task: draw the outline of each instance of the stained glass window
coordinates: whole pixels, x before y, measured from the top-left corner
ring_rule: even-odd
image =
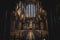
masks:
[[[26,17],[35,17],[36,11],[37,13],[36,6],[33,4],[28,4],[25,9]]]

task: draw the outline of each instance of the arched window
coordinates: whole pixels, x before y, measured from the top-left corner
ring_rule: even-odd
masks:
[[[29,4],[27,5],[26,6],[26,7],[24,11],[25,12],[25,16],[28,17],[35,17],[36,11],[37,13],[37,9],[35,5],[33,4]]]

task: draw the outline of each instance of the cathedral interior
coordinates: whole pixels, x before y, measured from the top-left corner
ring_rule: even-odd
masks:
[[[0,30],[1,34],[0,32],[0,39],[3,40],[56,40],[60,39],[59,37],[60,35],[60,31],[59,33],[60,29],[60,13],[59,15],[60,11],[58,10],[60,10],[59,6],[60,8],[60,4],[58,0],[54,1],[56,0],[8,0],[10,1],[6,0],[5,1],[3,0],[0,1],[1,5],[0,6],[1,6],[0,11],[0,25],[1,23],[0,28],[1,32]]]

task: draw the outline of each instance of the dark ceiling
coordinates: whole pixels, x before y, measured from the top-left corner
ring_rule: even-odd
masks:
[[[16,5],[15,4],[16,2],[17,4],[20,0],[0,0],[1,6],[4,8],[9,8]],[[49,6],[51,7],[57,5],[59,2],[59,0],[42,0],[42,4],[44,7]],[[25,0],[21,0],[23,1],[25,2]]]

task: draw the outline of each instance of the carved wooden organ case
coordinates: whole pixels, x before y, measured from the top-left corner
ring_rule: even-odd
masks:
[[[33,1],[29,1],[27,0],[25,2],[21,1],[20,0],[17,4],[16,2],[16,7],[14,11],[12,11],[11,16],[12,16],[11,21],[10,34],[10,39],[12,40],[16,39],[14,40],[48,40],[48,25],[47,18],[47,14],[46,10],[42,7],[41,2],[32,0]]]

